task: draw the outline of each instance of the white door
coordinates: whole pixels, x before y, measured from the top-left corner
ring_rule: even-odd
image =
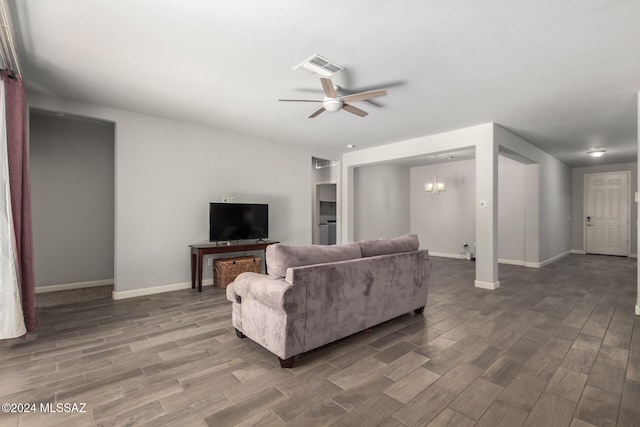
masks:
[[[614,173],[590,174],[585,175],[585,206],[586,252],[593,254],[616,255],[628,255],[629,226],[628,222],[629,214],[629,196],[628,189],[630,172],[616,172]]]

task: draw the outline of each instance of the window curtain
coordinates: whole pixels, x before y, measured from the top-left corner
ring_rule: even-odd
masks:
[[[0,221],[0,276],[0,338],[10,338],[20,336],[35,330],[38,325],[35,307],[35,282],[33,262],[33,248],[31,214],[31,203],[29,169],[29,153],[27,123],[27,108],[24,86],[21,76],[2,70],[2,97],[0,109],[0,144],[2,148],[0,152],[0,186],[3,205]]]

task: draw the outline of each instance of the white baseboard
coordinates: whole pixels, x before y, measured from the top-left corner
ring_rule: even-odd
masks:
[[[452,258],[464,260],[464,258],[459,254],[444,253],[440,252],[435,252],[429,251],[429,255],[432,256],[439,257]]]
[[[540,263],[540,267],[543,267],[554,262],[571,254],[571,251],[567,251],[565,252],[560,254],[544,261]]]
[[[105,279],[101,280],[84,282],[69,283],[65,284],[47,285],[35,286],[35,294],[69,290],[87,288],[109,285],[114,285],[114,279]]]
[[[542,262],[528,262],[519,260],[499,259],[498,258],[498,262],[502,264],[507,264],[527,267],[532,268],[540,268],[552,263],[562,258],[571,254],[573,250],[571,251],[567,251]],[[444,257],[448,258],[463,259],[459,254],[454,254],[438,252],[431,252],[430,250],[429,255],[437,257]]]
[[[113,291],[112,298],[116,300],[161,293],[191,288],[191,281],[188,282],[165,285],[126,291]],[[203,280],[203,287],[213,285],[213,278]]]
[[[478,288],[490,290],[494,290],[500,287],[500,282],[498,281],[492,283],[490,282],[484,282],[476,280],[474,282],[474,286]]]
[[[586,251],[584,250],[573,249],[569,252],[572,254],[577,254],[586,255]],[[628,257],[631,258],[638,258],[638,254],[630,253],[626,256]]]
[[[635,313],[636,315],[640,315],[640,305],[636,305],[635,308]]]
[[[520,266],[526,266],[526,264],[524,261],[520,260],[499,259],[498,259],[498,263],[503,264],[513,265]]]

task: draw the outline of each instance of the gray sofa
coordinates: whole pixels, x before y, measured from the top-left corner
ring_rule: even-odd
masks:
[[[420,250],[417,235],[410,234],[398,238],[366,241],[332,246],[309,245],[305,246],[293,246],[278,244],[267,247],[266,258],[268,275],[255,273],[242,273],[226,289],[227,298],[233,303],[232,323],[239,338],[248,337],[278,356],[282,367],[293,367],[295,356],[337,340],[412,311],[421,315],[427,302],[428,283],[431,267],[427,250]]]

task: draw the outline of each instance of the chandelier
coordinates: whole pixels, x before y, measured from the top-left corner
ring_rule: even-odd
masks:
[[[446,189],[446,184],[438,181],[437,176],[437,162],[435,165],[435,172],[433,181],[425,183],[424,188],[425,192],[432,194],[439,194],[443,193]],[[437,155],[434,155],[435,160]]]

